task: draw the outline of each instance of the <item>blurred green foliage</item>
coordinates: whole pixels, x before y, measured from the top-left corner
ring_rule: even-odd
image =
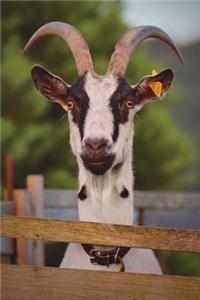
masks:
[[[105,74],[107,63],[116,42],[128,27],[122,18],[123,6],[122,2],[87,2],[15,1],[4,1],[2,7],[2,115],[2,155],[9,153],[13,154],[15,162],[15,186],[24,186],[25,175],[33,173],[43,173],[45,177],[47,187],[68,188],[77,188],[77,168],[75,159],[70,151],[69,140],[69,132],[66,114],[55,104],[51,104],[44,100],[40,94],[36,91],[31,80],[30,71],[35,62],[42,64],[52,72],[64,78],[69,84],[76,80],[76,68],[69,50],[60,38],[50,37],[40,41],[27,55],[23,55],[22,49],[32,33],[46,22],[57,20],[67,22],[79,28],[81,32],[88,42],[97,72]],[[175,89],[171,90],[164,102],[147,105],[136,119],[136,130],[134,160],[134,165],[137,189],[160,190],[178,190],[187,188],[194,179],[195,175],[189,168],[194,159],[194,151],[190,139],[177,128],[170,116],[169,111],[170,100],[176,95]],[[146,74],[150,73],[153,68],[161,69],[160,65],[150,59],[145,46],[141,46],[139,51],[134,54],[134,59],[130,62],[127,73],[127,80],[132,84]],[[5,166],[3,162],[3,175]]]
[[[200,276],[200,254],[181,252],[183,253],[179,253],[168,251],[159,251],[159,256],[162,261],[164,261],[163,268],[165,274],[181,275],[188,276]]]
[[[142,115],[138,117],[135,135],[135,152],[134,150],[135,157],[136,183],[138,187],[147,190],[178,190],[176,191],[184,190],[188,185],[193,183],[196,175],[186,169],[192,162],[195,154],[193,148],[192,142],[188,136],[176,127],[170,115],[161,102],[154,107],[150,106],[148,108]],[[144,122],[147,127],[146,129],[144,126]]]

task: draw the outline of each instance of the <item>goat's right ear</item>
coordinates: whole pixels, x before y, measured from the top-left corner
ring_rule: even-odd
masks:
[[[42,67],[38,65],[35,65],[32,69],[31,73],[32,75],[33,80],[36,87],[40,92],[41,94],[50,100],[58,102],[61,104],[66,98],[69,90],[69,86],[59,77],[50,73]]]

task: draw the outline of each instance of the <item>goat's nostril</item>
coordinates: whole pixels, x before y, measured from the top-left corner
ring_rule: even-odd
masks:
[[[99,145],[97,145],[97,149],[101,149],[104,148],[102,149],[106,148],[107,144],[107,142],[103,141],[105,142],[99,143]]]
[[[108,146],[108,141],[104,139],[86,139],[84,145],[85,143],[85,146],[86,150],[93,151],[101,151],[105,150]]]
[[[94,148],[92,143],[88,141],[86,141],[85,144],[85,148],[89,150],[93,150]]]

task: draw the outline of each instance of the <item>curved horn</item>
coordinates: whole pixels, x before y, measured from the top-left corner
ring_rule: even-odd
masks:
[[[130,57],[130,56],[134,51],[137,45],[142,41],[148,38],[157,38],[161,40],[170,46],[174,51],[178,57],[182,64],[184,62],[183,58],[180,52],[171,39],[164,31],[157,27],[153,26],[137,26],[139,27],[134,27],[127,31],[117,43],[114,51],[111,57],[108,68],[108,74],[111,73],[117,75],[124,76]]]
[[[61,22],[50,22],[39,28],[32,36],[27,43],[23,51],[27,51],[36,41],[42,37],[49,35],[57,35],[61,37],[69,46],[71,50],[75,60],[77,67],[78,73],[80,76],[82,75],[87,71],[93,72],[93,65],[91,57],[88,46],[86,42],[83,38],[78,30],[74,27],[68,24]]]

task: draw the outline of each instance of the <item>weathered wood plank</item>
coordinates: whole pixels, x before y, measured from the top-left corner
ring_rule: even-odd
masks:
[[[1,215],[13,215],[15,214],[16,206],[15,201],[2,201],[0,202],[1,206]]]
[[[179,209],[173,210],[174,211],[170,210],[164,209],[166,210],[145,210],[144,213],[143,217],[144,221],[143,225],[146,226],[156,226],[163,227],[180,228],[196,230],[200,230],[200,210]]]
[[[52,299],[67,300],[91,299],[95,300],[99,299],[132,300],[182,300],[192,300],[200,298],[200,279],[192,277],[170,276],[127,273],[102,272],[84,270],[62,269],[45,267],[45,268],[21,266],[5,265],[2,268],[2,300],[27,300],[32,299],[37,300],[46,299],[50,300]]]
[[[55,219],[72,220],[78,220],[79,218],[78,213],[78,209],[74,207],[70,207],[66,208],[45,208],[44,213],[44,217],[47,218]]]
[[[176,208],[200,209],[200,193],[196,192],[186,193],[170,192],[152,192],[146,191],[148,192],[137,191],[139,192],[134,192],[135,198],[135,206],[140,208],[151,209],[178,209]],[[49,189],[44,189],[44,200],[46,208],[66,208],[70,207],[72,208],[77,207],[77,191],[73,190]],[[14,209],[15,204],[2,201],[1,206],[2,212],[8,210],[7,213],[2,214],[12,214],[15,208]],[[27,197],[31,197],[27,194],[31,194],[26,191]]]
[[[15,191],[14,189],[14,200],[12,201],[2,201],[0,202],[1,212],[2,215],[9,215],[28,216],[32,216],[31,195],[27,190],[20,189],[16,189]],[[24,242],[23,240],[14,242],[14,240],[13,239],[1,238],[0,241],[1,246],[0,250],[1,254],[6,255],[12,255],[16,254],[18,264],[20,261],[22,265],[22,263],[24,263],[32,265],[32,256],[33,258],[32,251],[32,245],[33,241],[28,241]],[[22,258],[21,252],[25,247],[25,262]]]
[[[143,219],[144,217],[144,224],[142,225],[154,226],[169,227],[191,229],[196,230],[200,230],[200,209],[193,209],[186,207],[188,208],[180,208],[175,210],[164,208],[159,210],[149,209],[145,209]],[[49,206],[45,207],[44,212],[44,217],[49,218],[69,220],[78,220],[78,208],[71,206],[64,205],[59,207]],[[6,201],[0,202],[1,206],[1,215],[15,215],[15,205],[16,207],[15,201],[10,202]],[[30,193],[26,192],[27,201],[31,197]],[[137,220],[137,214],[135,214],[134,222]],[[137,213],[137,208],[135,208],[133,212]],[[32,213],[28,215],[32,216]],[[137,224],[137,222],[134,223]]]
[[[48,208],[54,208],[73,207],[77,207],[78,203],[77,196],[77,191],[75,190],[54,189],[53,189],[45,189],[44,191],[44,195],[45,207]],[[57,202],[56,200],[58,200],[58,204]]]
[[[31,201],[33,209],[33,213],[32,216],[35,217],[42,218],[44,214],[44,177],[41,175],[28,175],[26,179],[27,189],[31,194]],[[44,254],[44,245],[43,241],[34,241],[33,248],[32,246],[33,252],[33,262],[35,266],[43,266],[45,261]]]
[[[11,264],[11,262],[12,260],[10,255],[1,255],[0,259],[1,257],[1,264]]]
[[[147,210],[145,209],[143,213],[143,224],[141,225],[148,226],[156,226],[163,227],[178,228],[196,230],[200,230],[200,210],[179,209],[173,210],[166,209],[166,210],[160,209],[162,210]],[[64,207],[62,208],[45,208],[44,213],[44,217],[47,218],[59,219],[68,220],[78,220],[78,208],[69,207],[69,208]],[[134,210],[134,224],[138,224],[138,210],[136,207]]]
[[[16,204],[16,216],[21,217],[25,217],[26,215],[26,200],[24,192],[25,191],[21,189],[14,191],[14,197]],[[17,264],[21,265],[25,264],[26,260],[26,241],[22,239],[16,239],[16,260]]]
[[[0,251],[1,255],[13,255],[14,253],[14,249],[13,240],[9,238],[0,238]],[[2,215],[14,215],[15,213],[15,202],[13,201],[0,201],[1,205],[0,210]]]
[[[134,193],[134,201],[136,207],[153,209],[154,208],[169,208],[167,209],[184,208],[194,209],[196,208],[200,209],[200,193],[196,192],[189,192],[185,193],[179,192],[155,192],[147,191],[145,192],[139,191]],[[60,208],[63,207],[77,207],[77,191],[70,190],[52,189],[45,189],[45,207],[51,208],[52,207]]]
[[[68,242],[89,243],[99,245],[104,245],[121,246],[145,248],[169,250],[195,252],[200,252],[200,231],[185,230],[179,229],[167,229],[155,227],[132,226],[100,224],[101,223],[81,222],[45,219],[9,217],[2,217],[1,228],[1,233],[3,237],[11,237],[29,239],[38,239],[50,241]]]
[[[42,217],[43,217],[44,201],[44,177],[41,175],[29,175],[26,180],[27,182],[27,191],[30,192],[33,209],[33,216]]]
[[[200,209],[190,210],[192,209],[186,208],[174,209],[176,210],[168,209],[155,210],[151,209],[145,209],[143,215],[144,222],[143,225],[148,226],[154,226],[167,227],[189,229],[196,230],[200,230]],[[44,217],[47,218],[59,219],[68,220],[78,220],[78,207],[63,207],[56,208],[58,207],[48,207],[44,209]],[[1,203],[1,207],[3,207],[2,214],[5,215],[14,215],[13,208],[15,207],[15,203],[14,201],[9,202]],[[137,224],[138,217],[137,208],[135,208],[134,211],[135,215],[134,220],[134,224]],[[13,204],[7,209],[6,204]],[[32,214],[28,215],[31,216]]]
[[[186,208],[193,209],[197,208],[200,209],[200,193],[198,192],[165,192],[141,191],[137,191],[139,192],[134,192],[135,198],[135,204],[137,207],[153,209],[167,209]]]
[[[9,238],[0,238],[0,254],[3,255],[13,255],[15,251],[14,250],[13,240]]]

